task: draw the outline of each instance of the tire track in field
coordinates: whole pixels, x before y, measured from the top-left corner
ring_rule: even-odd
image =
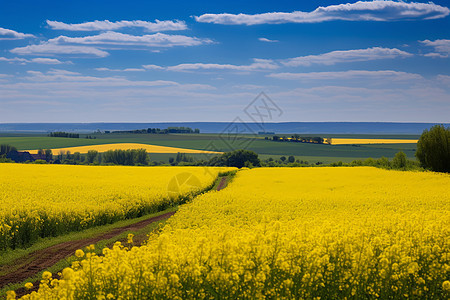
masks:
[[[228,178],[229,177],[226,176],[222,177],[218,185],[217,190],[218,191],[219,191],[226,187],[228,182]]]
[[[113,229],[109,231],[90,238],[65,242],[43,249],[34,252],[27,256],[14,261],[14,266],[5,266],[0,269],[14,268],[14,270],[4,275],[0,276],[0,289],[9,284],[18,283],[34,276],[40,272],[52,266],[61,260],[74,254],[76,250],[98,242],[102,240],[110,239],[127,231],[136,231],[146,227],[150,224],[156,222],[166,219],[176,213],[174,212],[169,212],[164,214],[143,220],[136,223]]]
[[[96,243],[102,240],[110,239],[127,231],[137,231],[151,224],[168,218],[175,214],[176,211],[174,211],[140,221],[136,223],[113,229],[109,231],[90,238],[65,242],[43,249],[34,252],[13,262],[13,265],[0,266],[0,272],[5,271],[9,268],[14,270],[4,275],[0,276],[0,289],[9,284],[19,283],[34,276],[40,272],[52,266],[63,259],[73,255],[76,250]],[[22,287],[16,290],[17,297],[20,297],[33,291],[37,291],[39,284],[38,280],[30,291]],[[216,190],[219,191],[227,187],[229,180],[228,176],[221,176]],[[55,276],[58,274],[52,274]]]

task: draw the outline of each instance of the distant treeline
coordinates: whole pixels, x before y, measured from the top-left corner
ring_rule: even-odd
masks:
[[[1,144],[0,147],[0,157],[1,157],[7,154],[12,151],[17,151],[17,148],[13,146],[6,144]]]
[[[416,160],[410,160],[403,151],[396,153],[392,161],[385,157],[377,158],[379,159],[369,158],[362,160],[354,160],[351,162],[347,163],[340,161],[328,164],[320,161],[315,162],[310,162],[297,159],[293,156],[285,157],[287,156],[282,156],[278,159],[269,158],[265,160],[261,161],[261,167],[309,167],[307,166],[315,167],[339,167],[344,166],[348,167],[365,166],[370,166],[384,169],[401,170],[411,170],[422,171],[423,169],[419,162]]]
[[[94,150],[89,150],[86,154],[82,154],[78,152],[73,153],[73,154],[69,151],[62,151],[54,156],[53,163],[58,164],[72,164],[76,165],[80,164],[109,165],[116,165],[139,166],[146,166],[150,164],[149,155],[145,149],[133,149],[125,150],[117,149],[115,150],[109,150],[103,153],[99,153],[98,151]]]
[[[49,133],[48,137],[56,137],[73,138],[79,138],[79,134],[75,133],[62,132],[62,131],[60,132],[53,132]]]
[[[324,142],[329,143],[331,143],[328,138],[325,142],[324,138],[320,137],[312,137],[296,135],[293,135],[289,137],[284,136],[280,136],[274,135],[272,138],[273,141],[288,142],[294,142],[323,144]],[[270,138],[265,138],[268,139]]]
[[[123,150],[118,149],[112,150],[107,151],[102,154],[103,158],[103,162],[106,164],[129,165],[148,165],[149,161],[149,156],[145,149],[135,149]]]
[[[423,170],[420,164],[417,160],[409,160],[404,152],[398,152],[392,160],[382,157],[378,159],[368,158],[365,160],[355,160],[350,163],[336,162],[329,164],[325,164],[322,162],[310,162],[297,159],[293,156],[282,156],[278,159],[269,158],[265,160],[260,160],[257,153],[247,150],[236,150],[231,152],[226,152],[220,155],[213,155],[210,159],[197,160],[183,153],[177,153],[176,157],[169,158],[169,165],[192,166],[231,166],[240,168],[245,167],[309,167],[329,166],[333,167],[346,166],[370,166],[387,169],[404,170]],[[78,152],[72,153],[69,151],[61,151],[57,154],[53,154],[50,149],[39,149],[36,160],[27,161],[29,163],[46,164],[44,163],[61,164],[84,165],[113,165],[144,166],[167,165],[165,162],[150,161],[150,156],[145,149],[119,150],[110,150],[101,154],[95,150],[90,150],[85,155]],[[8,158],[6,154],[17,152],[15,147],[8,145],[0,145],[0,162],[14,162]]]
[[[142,134],[161,134],[178,133],[182,133],[186,134],[187,133],[200,133],[200,132],[199,128],[193,129],[189,127],[168,127],[167,129],[153,128],[142,129],[125,131],[105,131],[105,133],[121,133]]]

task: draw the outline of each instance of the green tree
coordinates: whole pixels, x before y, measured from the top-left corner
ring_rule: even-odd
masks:
[[[245,166],[252,166],[257,167],[262,166],[258,157],[258,154],[252,151],[240,149],[241,150],[235,150],[231,152],[227,152],[219,156],[214,156],[208,163],[208,165],[219,166],[227,166],[241,168]]]
[[[47,161],[40,159],[38,159],[34,161],[33,164],[46,164],[47,162]]]
[[[45,149],[44,151],[46,160],[49,161],[53,159],[52,150],[50,149]]]
[[[60,150],[58,156],[57,156],[60,161],[62,162],[64,158],[65,154],[65,151],[64,150]]]
[[[450,127],[445,128],[443,125],[435,125],[429,130],[424,130],[418,142],[417,147],[416,156],[423,167],[438,172],[450,172]]]
[[[132,150],[134,161],[135,164],[138,165],[148,165],[149,159],[149,157],[147,151],[144,149],[135,149],[137,150]]]
[[[0,156],[3,156],[7,154],[12,151],[17,151],[17,149],[13,146],[6,144],[1,144],[0,147]]]
[[[373,158],[370,157],[368,158],[364,161],[364,165],[369,166],[374,166],[376,162],[375,161]]]
[[[289,156],[288,159],[289,164],[290,163],[294,163],[295,161],[295,157],[293,156]]]
[[[390,164],[389,159],[383,156],[382,157],[376,160],[376,164],[381,167],[385,168],[389,168],[390,166]]]
[[[98,154],[98,151],[94,150],[89,150],[86,155],[86,159],[89,164],[93,163],[96,158]]]
[[[281,156],[280,159],[283,163],[284,162],[286,161],[286,157],[285,156]]]
[[[75,152],[73,155],[73,160],[77,162],[80,162],[81,160],[81,153],[79,152]]]
[[[407,165],[407,158],[406,154],[402,151],[401,151],[397,153],[396,154],[393,159],[392,164],[393,168],[398,169],[405,170]]]

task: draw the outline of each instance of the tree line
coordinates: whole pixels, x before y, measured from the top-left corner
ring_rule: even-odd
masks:
[[[279,136],[275,135],[272,137],[272,141],[285,142],[291,142],[310,143],[314,143],[323,144],[325,140],[321,137],[316,136],[316,137],[305,136],[301,136],[296,134],[297,135],[292,135],[291,137],[283,136]],[[267,136],[266,139],[270,139]]]
[[[77,133],[70,133],[61,131],[59,132],[51,132],[47,135],[50,137],[55,137],[72,138],[78,138],[81,136]]]
[[[118,133],[123,134],[121,133],[140,134],[161,134],[180,133],[184,134],[191,133],[200,133],[200,132],[199,128],[193,129],[189,127],[168,127],[167,129],[153,128],[142,129],[123,131],[105,131],[105,133]]]

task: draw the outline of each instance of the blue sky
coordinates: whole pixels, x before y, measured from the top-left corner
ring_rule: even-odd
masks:
[[[421,2],[404,1],[232,1],[61,1],[3,1],[0,12],[0,123],[15,122],[152,122],[175,121],[228,121],[244,116],[243,110],[263,90],[284,112],[273,122],[304,121],[382,121],[405,122],[450,122],[450,13],[448,1]]]

